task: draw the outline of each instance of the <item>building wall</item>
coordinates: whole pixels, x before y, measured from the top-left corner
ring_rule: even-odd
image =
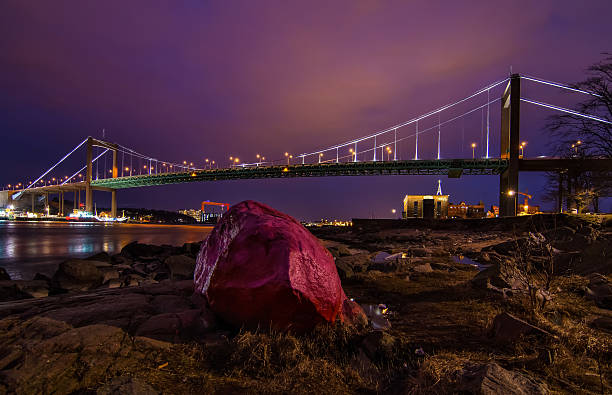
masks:
[[[424,218],[424,213],[423,209],[425,200],[433,200],[434,210],[434,218],[446,218],[448,215],[448,195],[405,195],[404,201],[403,218]]]

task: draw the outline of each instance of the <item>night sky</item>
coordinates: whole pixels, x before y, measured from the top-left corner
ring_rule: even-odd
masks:
[[[201,166],[205,157],[225,164],[230,154],[253,162],[257,153],[279,159],[285,151],[297,154],[336,144],[391,126],[465,96],[490,83],[507,77],[511,71],[569,83],[585,79],[585,69],[611,51],[611,1],[459,1],[216,1],[76,1],[32,2],[3,0],[0,5],[0,126],[3,150],[0,159],[0,184],[22,182],[35,178],[88,135],[101,138],[105,128],[106,138],[165,161],[192,161]],[[392,207],[400,211],[403,195],[435,193],[438,177],[418,176],[239,181],[177,185],[119,191],[119,206],[175,209],[198,206],[202,199],[234,203],[248,198],[262,201],[301,219],[366,217],[390,217]],[[451,200],[497,204],[498,176],[442,179],[443,192],[451,195]],[[521,110],[522,139],[529,142],[524,156],[549,155],[551,146],[543,126],[551,113],[523,104]],[[445,156],[470,157],[469,142],[477,139],[481,150],[482,112],[444,131]],[[568,107],[581,98],[524,84],[523,94]],[[541,201],[542,176],[521,174],[520,188],[536,195],[531,204],[553,205]],[[499,133],[499,102],[491,104],[491,131]],[[422,138],[423,156],[433,149],[433,139]],[[104,206],[108,194],[100,193],[95,200]],[[602,209],[612,211],[610,201]]]

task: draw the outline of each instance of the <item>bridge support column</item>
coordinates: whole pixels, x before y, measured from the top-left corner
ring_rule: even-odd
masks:
[[[64,213],[64,192],[59,192],[58,212],[58,215],[62,216]]]
[[[117,191],[115,190],[114,189],[111,193],[111,217],[116,218],[117,216]]]
[[[519,169],[520,113],[520,76],[517,74],[513,74],[507,87],[502,96],[501,105],[501,126],[500,157],[508,160],[509,164],[508,168],[500,174],[500,185],[499,198],[500,216],[515,216],[517,212]]]
[[[87,144],[86,162],[87,166],[85,184],[85,210],[90,213],[94,212],[93,211],[93,191],[91,187],[92,175],[92,160],[93,142],[91,137],[88,137]]]
[[[562,214],[563,210],[563,173],[560,171],[558,174],[558,187],[557,208],[557,212]]]
[[[117,193],[116,189],[113,189],[111,193],[111,217],[116,218],[117,216]],[[118,176],[117,159],[117,150],[113,150],[113,159],[112,178],[117,178]]]
[[[75,190],[74,192],[73,203],[73,210],[77,210],[78,208],[77,195],[77,191],[79,190]]]
[[[34,213],[35,211],[35,195],[33,192],[31,195],[31,212]]]

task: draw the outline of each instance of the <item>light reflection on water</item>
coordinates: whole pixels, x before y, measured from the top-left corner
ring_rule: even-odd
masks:
[[[86,257],[104,251],[112,255],[120,252],[125,245],[134,241],[151,244],[166,244],[179,246],[187,242],[202,241],[213,227],[162,225],[127,224],[87,223],[23,222],[0,221],[0,266],[5,268],[13,279],[30,279],[38,272],[48,275],[53,274],[59,262],[68,257]]]

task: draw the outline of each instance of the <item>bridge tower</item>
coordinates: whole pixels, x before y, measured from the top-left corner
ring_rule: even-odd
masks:
[[[86,147],[86,160],[87,166],[85,182],[85,204],[87,212],[93,212],[93,187],[91,186],[93,165],[92,166],[93,147],[96,146],[108,149],[113,152],[112,174],[112,178],[118,178],[117,155],[118,146],[115,144],[95,139],[90,136],[87,140]],[[116,189],[95,187],[97,188],[94,189],[106,191],[111,193],[111,216],[116,218],[117,212]]]
[[[515,216],[517,213],[517,198],[519,174],[519,155],[520,133],[520,76],[517,74],[512,74],[509,82],[502,96],[501,105],[501,128],[500,157],[509,161],[509,167],[500,174],[499,206],[500,208],[500,216]]]

